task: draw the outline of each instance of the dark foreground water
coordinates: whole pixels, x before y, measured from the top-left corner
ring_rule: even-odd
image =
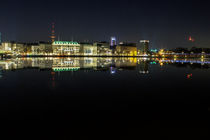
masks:
[[[187,138],[185,139],[194,138],[200,139],[200,137],[207,136],[208,132],[210,115],[210,60],[206,59],[202,60],[198,59],[194,60],[178,60],[135,58],[20,58],[22,59],[0,60],[0,93],[1,117],[2,122],[11,123],[7,125],[11,136],[14,132],[21,131],[18,135],[22,136],[29,132],[31,133],[29,139],[36,137],[39,139],[47,139],[54,136],[58,139],[67,139],[71,138],[71,133],[79,132],[78,136],[82,139],[87,139],[97,134],[101,134],[99,139],[105,137],[110,133],[106,133],[99,128],[106,128],[116,135],[117,129],[124,133],[113,138],[119,139],[127,135],[129,139],[140,138],[142,134],[148,138],[161,138],[166,137],[172,139]],[[91,127],[96,128],[91,131]],[[138,129],[143,127],[143,131]],[[74,127],[73,131],[69,129]],[[20,126],[24,126],[23,130]]]

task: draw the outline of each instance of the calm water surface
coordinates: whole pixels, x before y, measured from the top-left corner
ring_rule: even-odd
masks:
[[[168,127],[179,128],[183,127],[194,128],[207,128],[209,124],[210,110],[210,94],[209,90],[210,78],[210,60],[190,59],[192,60],[182,59],[178,60],[160,59],[132,58],[96,58],[24,58],[4,60],[0,60],[0,84],[1,96],[0,100],[1,104],[1,116],[4,120],[13,121],[42,121],[52,124],[46,126],[52,128],[56,132],[61,132],[66,131],[63,126],[74,127],[86,127],[90,126],[101,127],[114,127],[137,128],[141,127],[146,128],[154,128],[159,132],[161,128]],[[53,128],[55,123],[61,126]]]

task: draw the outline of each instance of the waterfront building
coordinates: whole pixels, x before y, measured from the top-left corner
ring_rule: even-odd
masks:
[[[100,55],[105,56],[112,55],[112,52],[110,48],[110,44],[107,42],[97,42],[92,45],[97,46],[97,53]]]
[[[40,44],[36,44],[35,46],[35,44],[31,46],[32,50],[32,55],[44,55],[44,47],[39,45]]]
[[[13,43],[12,46],[12,50],[15,54],[19,55],[27,53],[24,51],[28,51],[24,49],[24,44],[20,43]]]
[[[14,43],[13,46],[12,50],[13,54],[20,55],[30,55],[31,53],[31,44],[16,43]]]
[[[105,42],[85,43],[79,43],[71,41],[54,41],[52,44],[48,42],[30,43],[25,43],[7,42],[3,42],[1,46],[0,47],[0,51],[8,54],[12,54],[15,56],[137,56],[137,47],[135,43],[121,43],[112,49],[109,42]],[[149,53],[149,41],[141,41],[142,48],[141,46],[142,51],[145,54]]]
[[[68,41],[54,41],[52,44],[53,54],[56,55],[81,55],[79,54],[80,50],[80,44],[78,42]]]
[[[148,54],[149,52],[149,40],[140,40],[140,49],[139,47],[140,52],[144,54]]]
[[[51,43],[45,42],[41,42],[37,44],[32,44],[31,47],[32,51],[32,55],[52,55],[53,53],[53,51]]]
[[[31,45],[29,44],[24,43],[8,42],[3,42],[2,45],[2,50],[8,53],[12,53],[14,55],[27,55],[31,54]]]
[[[3,51],[12,51],[12,45],[14,45],[10,42],[3,42],[1,47]]]
[[[111,37],[110,47],[111,45],[112,47],[117,45],[117,42],[116,37]]]
[[[111,37],[110,46],[110,50],[111,48],[113,55],[116,49],[117,44],[117,40],[116,37]]]
[[[95,45],[92,43],[80,43],[80,55],[87,56],[96,56],[97,54],[97,45]]]
[[[137,48],[135,43],[121,43],[123,44],[119,44],[116,48],[116,52],[115,53],[120,56],[137,56]]]

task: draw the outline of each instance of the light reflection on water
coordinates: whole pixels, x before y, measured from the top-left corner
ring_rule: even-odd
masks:
[[[209,88],[210,77],[209,76],[210,60],[206,59],[175,59],[171,60],[167,59],[129,58],[110,58],[96,57],[84,58],[86,57],[69,58],[65,58],[20,58],[0,61],[0,76],[1,102],[3,105],[5,118],[12,120],[19,120],[23,118],[29,119],[42,120],[52,119],[52,123],[56,120],[74,120],[79,118],[79,122],[84,119],[104,120],[108,117],[117,116],[116,118],[128,123],[128,120],[133,120],[132,124],[139,123],[139,127],[142,123],[138,120],[146,120],[160,114],[158,120],[176,119],[181,116],[185,116],[186,120],[193,117],[197,120],[196,115],[200,114],[200,119],[204,119],[210,105],[209,104]],[[180,122],[179,120],[177,121],[181,126],[185,121]],[[110,122],[114,124],[115,120]],[[210,117],[206,118],[205,122]]]
[[[149,73],[149,68],[148,70],[149,65],[158,65],[162,66],[166,64],[170,64],[175,65],[179,64],[182,65],[187,64],[194,65],[194,67],[200,68],[205,65],[205,68],[208,68],[210,65],[210,59],[164,59],[152,58],[154,59],[146,58],[137,58],[127,57],[129,58],[122,57],[118,58],[118,57],[111,58],[95,57],[78,57],[74,58],[70,57],[62,58],[46,58],[42,57],[44,58],[20,58],[14,59],[0,60],[0,70],[12,70],[28,68],[46,69],[51,70],[56,72],[61,71],[75,71],[87,69],[100,70],[110,70],[113,74],[116,69],[120,70],[129,69],[133,69],[138,68],[141,74],[142,73]]]
[[[200,81],[204,81],[208,82],[208,77],[201,77],[210,72],[204,71],[210,68],[210,59],[172,59],[144,58],[122,57],[106,57],[75,57],[53,58],[49,57],[49,58],[42,57],[40,58],[22,58],[2,60],[0,62],[0,83],[2,82],[3,85],[9,85],[15,79],[17,80],[16,84],[26,81],[30,81],[32,78],[37,80],[32,84],[40,88],[41,80],[38,79],[43,79],[42,81],[50,82],[50,88],[54,88],[56,85],[61,84],[60,88],[66,83],[73,82],[77,81],[78,84],[83,83],[87,85],[87,88],[90,83],[85,83],[84,78],[88,72],[88,81],[93,83],[98,81],[104,83],[101,85],[108,85],[112,84],[119,85],[126,83],[121,80],[130,81],[132,82],[126,85],[132,86],[131,83],[140,84],[153,87],[159,85],[156,83],[164,83],[169,87],[172,85],[168,85],[172,80],[176,83],[184,84],[189,84],[190,86],[197,85]],[[192,80],[195,76],[200,78],[195,80],[193,84],[189,82],[186,83],[185,79]],[[100,80],[105,77],[107,78],[108,82]],[[108,76],[115,76],[116,79],[115,84],[112,77]],[[8,79],[8,84],[3,80]],[[25,80],[21,79],[25,76]],[[196,68],[200,71],[195,71]],[[48,87],[42,87],[45,88],[48,90]],[[13,78],[19,76],[20,78]],[[72,75],[75,74],[76,78]],[[113,89],[117,89],[115,86]],[[50,74],[50,77],[47,76]],[[158,79],[156,78],[158,75]]]

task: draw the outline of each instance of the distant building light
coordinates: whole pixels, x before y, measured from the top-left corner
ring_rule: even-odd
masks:
[[[117,45],[117,41],[116,37],[111,37],[111,41],[110,45],[113,46]]]
[[[80,44],[78,42],[68,41],[54,41],[52,45],[74,45],[79,46]]]
[[[80,67],[53,67],[53,69],[52,67],[53,71],[57,72],[60,71],[76,71],[80,69]]]
[[[149,51],[156,53],[159,51],[156,49],[152,49]]]
[[[149,43],[151,41],[147,40],[140,40],[140,43]]]

